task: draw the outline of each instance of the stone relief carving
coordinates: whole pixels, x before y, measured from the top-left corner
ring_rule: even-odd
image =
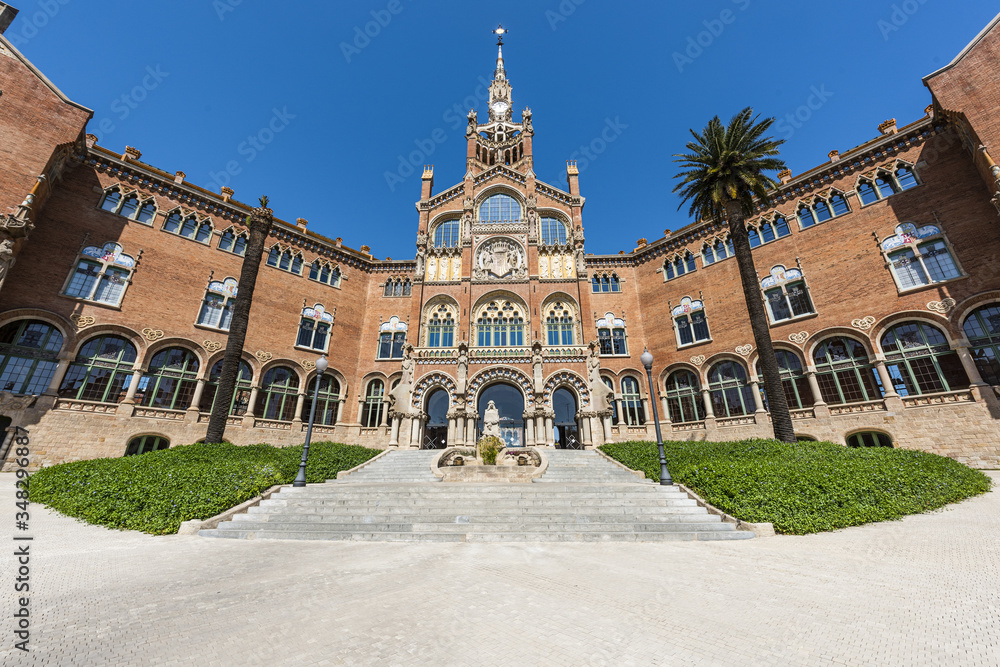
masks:
[[[13,240],[7,239],[0,243],[0,285],[1,287],[9,270],[14,264],[16,260],[14,256]]]
[[[790,334],[788,337],[791,342],[801,345],[807,341],[810,335],[807,331],[801,331],[801,332]]]
[[[94,316],[85,316],[75,313],[70,315],[69,319],[78,330],[83,329],[92,325],[97,321]]]
[[[163,338],[165,334],[162,330],[155,330],[151,328],[144,328],[141,332],[144,338],[151,342],[154,342]]]
[[[516,280],[522,280],[528,277],[526,257],[524,250],[521,245],[511,239],[501,238],[495,238],[487,241],[480,246],[474,262],[473,279],[479,281],[511,279]]]
[[[691,363],[699,367],[706,361],[706,357],[703,355],[698,355],[690,358]]]
[[[737,346],[735,349],[736,352],[742,356],[746,357],[750,355],[753,350],[753,346],[748,344],[748,345]]]
[[[851,326],[858,329],[868,331],[875,324],[876,320],[873,316],[865,316],[865,317],[852,320]]]
[[[945,314],[955,307],[957,303],[955,299],[950,298],[946,298],[939,301],[932,301],[928,303],[926,307],[930,310],[938,313]]]
[[[457,392],[460,396],[465,394],[468,374],[469,359],[468,350],[468,345],[464,342],[459,344],[458,349],[458,358],[457,375],[458,381]]]
[[[603,381],[600,375],[600,348],[597,341],[591,341],[588,346],[590,351],[587,360],[588,381],[591,404],[594,410],[599,412],[613,409],[612,402],[614,398],[614,392]]]
[[[268,352],[258,350],[254,355],[261,364],[267,363],[269,361],[273,358],[272,354]]]
[[[221,349],[222,345],[220,342],[206,340],[202,342],[204,348],[211,353],[213,353]]]

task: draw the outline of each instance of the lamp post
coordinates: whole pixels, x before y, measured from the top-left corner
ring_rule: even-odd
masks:
[[[667,467],[664,448],[659,421],[656,396],[653,383],[652,374],[653,355],[646,348],[640,358],[641,362],[646,369],[650,393],[650,403],[652,407],[654,422],[656,431],[660,465],[660,485],[672,485],[672,479]]]
[[[317,371],[316,386],[312,403],[310,413],[299,470],[293,483],[293,487],[306,487],[306,469],[312,430],[315,417],[316,407],[318,403],[319,391],[323,375],[328,367],[328,362],[325,356],[321,356],[316,362],[315,367]]]

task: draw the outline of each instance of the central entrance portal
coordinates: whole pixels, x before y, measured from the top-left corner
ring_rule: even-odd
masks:
[[[485,427],[484,419],[487,408],[492,400],[499,413],[500,438],[507,447],[519,447],[524,446],[524,399],[520,390],[512,385],[504,383],[498,383],[489,386],[481,392],[478,401],[478,408],[477,441],[483,434]]]
[[[427,398],[427,409],[428,419],[424,436],[424,442],[420,444],[422,449],[442,449],[447,446],[448,426],[447,414],[449,406],[449,393],[442,389],[437,389]]]

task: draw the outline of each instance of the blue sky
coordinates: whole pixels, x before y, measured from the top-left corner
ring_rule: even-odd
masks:
[[[464,176],[464,114],[492,76],[496,49],[491,31],[500,21],[510,30],[504,52],[516,110],[533,108],[535,169],[539,178],[565,189],[565,160],[579,159],[588,252],[631,250],[639,237],[657,238],[690,222],[673,190],[673,154],[684,150],[689,128],[702,128],[714,114],[726,119],[745,106],[777,119],[774,135],[786,140],[782,155],[796,175],[824,161],[830,149],[846,150],[876,136],[878,123],[894,116],[901,126],[922,116],[930,97],[920,78],[949,62],[996,14],[997,4],[983,0],[843,0],[835,4],[752,0],[653,1],[540,0],[494,3],[412,0],[360,0],[328,2],[241,0],[175,0],[169,3],[116,0],[26,0],[12,3],[22,11],[5,35],[74,100],[96,111],[91,126],[103,145],[121,153],[127,144],[141,149],[145,161],[216,191],[227,181],[242,202],[268,194],[278,217],[309,219],[311,229],[355,248],[367,243],[376,257],[413,258],[421,171],[408,165],[433,162],[438,193]],[[481,97],[476,105],[482,118],[487,106]]]

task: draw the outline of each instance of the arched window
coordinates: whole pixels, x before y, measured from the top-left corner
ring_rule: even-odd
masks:
[[[146,224],[151,224],[156,213],[156,206],[152,201],[148,201],[141,206],[135,218],[138,222]]]
[[[176,211],[167,216],[167,217],[162,228],[165,231],[171,233],[177,233],[181,226],[181,213]]]
[[[209,283],[199,314],[197,323],[200,325],[228,331],[231,324],[233,309],[238,289],[236,280],[230,277],[223,281],[213,281]]]
[[[818,200],[813,206],[817,223],[826,221],[833,217],[829,204],[822,200]]]
[[[612,415],[611,417],[613,426],[619,424],[619,416],[617,406],[617,402],[613,400],[608,401],[611,405]],[[605,376],[601,376],[602,381],[611,391],[612,397],[614,393],[614,389],[612,380]]]
[[[899,186],[900,190],[907,190],[918,185],[916,178],[912,169],[904,165],[900,165],[895,172],[895,176]]]
[[[129,442],[124,456],[140,455],[149,452],[167,449],[169,448],[169,440],[160,436],[148,435],[133,438]]]
[[[105,335],[91,339],[82,346],[74,362],[69,368],[58,392],[60,397],[72,399],[113,403],[118,403],[125,398],[127,388],[133,378],[133,365],[137,357],[136,348],[124,338],[111,335]]]
[[[332,267],[328,262],[318,259],[310,264],[309,279],[335,287],[340,287],[341,281],[341,273],[338,267]]]
[[[395,278],[387,280],[384,286],[383,296],[388,297],[410,297],[412,292],[412,287],[410,279]]]
[[[770,222],[764,222],[761,226],[761,236],[763,243],[767,243],[772,241],[776,239],[774,228]]]
[[[400,321],[398,317],[394,316],[387,322],[384,322],[380,327],[379,338],[378,359],[402,359],[406,340],[407,324]]]
[[[340,399],[340,385],[336,378],[330,375],[324,374],[319,389],[318,401],[316,406],[315,423],[328,426],[334,426],[337,422]],[[311,412],[312,403],[316,394],[316,388],[317,378],[313,378],[309,384],[303,409],[303,419],[307,419]]]
[[[605,316],[596,322],[601,355],[616,355],[627,356],[625,321],[621,318],[616,318],[612,312],[608,312]]]
[[[899,191],[898,187],[890,175],[881,172],[875,179],[875,186],[879,194],[880,198],[885,198],[891,196]]]
[[[9,323],[0,328],[0,391],[22,394],[36,395],[45,392],[51,381],[58,363],[58,356],[63,344],[63,336],[56,328],[44,322],[35,320],[23,320]]]
[[[622,388],[622,397],[621,395],[623,414],[626,424],[632,426],[645,424],[645,414],[641,396],[639,390],[639,382],[633,377],[627,376],[622,378],[621,382]]]
[[[846,440],[848,446],[853,448],[860,447],[894,447],[890,436],[884,433],[876,431],[866,431],[852,434]]]
[[[442,304],[431,315],[428,325],[428,347],[438,348],[439,347],[445,347],[449,348],[454,346],[455,320],[451,308]]]
[[[145,374],[141,378],[136,395],[136,401],[143,406],[167,409],[186,409],[191,406],[191,402],[197,383],[197,374],[200,365],[198,359],[191,351],[178,347],[163,350],[154,355]]]
[[[863,180],[859,182],[857,189],[858,195],[863,205],[868,205],[879,200],[879,196],[871,182],[866,180]]]
[[[450,220],[441,223],[436,226],[433,237],[434,246],[439,248],[446,247],[457,247],[460,243],[460,220]]]
[[[249,364],[241,359],[239,365],[237,381],[230,404],[229,415],[234,416],[241,416],[245,414],[249,406],[249,402],[252,389],[253,372]],[[199,408],[202,413],[210,413],[214,407],[214,403],[218,390],[218,385],[221,375],[223,360],[219,359],[213,366],[210,372],[208,380],[203,391]]]
[[[303,260],[301,254],[297,253],[293,253],[290,249],[282,249],[276,244],[269,252],[267,262],[268,265],[298,275],[302,274]]]
[[[122,198],[122,194],[117,188],[113,188],[105,193],[100,205],[103,210],[111,212],[117,212],[118,208],[121,203]]]
[[[926,225],[918,228],[912,223],[903,223],[895,228],[895,234],[881,242],[881,248],[890,265],[891,272],[900,290],[908,289],[961,277],[962,275],[952,255],[944,234],[938,226]]]
[[[174,211],[167,219],[163,227],[163,231],[175,234],[198,242],[207,244],[212,234],[212,227],[210,221],[206,220],[199,222],[194,214],[190,215],[182,220],[181,213]]]
[[[815,404],[815,399],[803,370],[802,364],[797,355],[787,350],[776,348],[775,353],[781,377],[783,390],[789,409],[801,409],[811,407]],[[757,376],[763,378],[759,360],[757,366]],[[764,396],[766,402],[766,390]]]
[[[705,419],[704,404],[699,391],[699,383],[695,374],[687,370],[680,370],[671,373],[666,382],[666,394],[669,417],[672,423],[680,423],[701,421]]]
[[[521,209],[519,203],[511,196],[504,194],[496,194],[487,198],[481,205],[479,211],[479,222],[484,224],[505,223],[519,223],[521,218]]]
[[[547,344],[551,346],[568,345],[572,345],[574,337],[573,332],[574,327],[572,311],[560,302],[555,302],[549,307],[549,311],[546,322],[547,338]]]
[[[377,427],[381,424],[384,405],[384,385],[383,381],[379,379],[374,379],[368,384],[362,409],[362,423],[364,427],[371,428]]]
[[[829,200],[832,207],[833,215],[836,217],[850,212],[850,209],[846,199],[840,193],[834,193]]]
[[[320,304],[316,304],[311,308],[304,308],[301,315],[299,331],[295,346],[321,352],[326,352],[328,348],[330,330],[333,325],[333,316]]]
[[[137,194],[130,194],[124,197],[117,187],[105,193],[100,205],[102,209],[145,224],[150,224],[156,212],[156,206],[152,199],[142,202]]]
[[[804,205],[798,209],[798,213],[797,215],[800,226],[803,229],[810,227],[816,224],[816,220],[811,209]]]
[[[751,248],[759,247],[762,244],[759,232],[753,227],[749,227],[748,230],[749,243]]]
[[[240,256],[245,256],[247,241],[247,236],[243,233],[237,234],[231,229],[224,232],[220,239],[218,249],[224,251],[233,253]]]
[[[963,325],[963,329],[970,344],[973,358],[984,382],[994,386],[1000,386],[1000,304],[992,304],[976,309],[966,319]]]
[[[128,196],[123,200],[122,205],[118,212],[122,216],[128,218],[132,218],[139,208],[139,198],[133,194]]]
[[[881,399],[884,394],[878,372],[870,362],[867,352],[861,343],[853,339],[845,337],[835,337],[823,341],[816,348],[813,355],[817,373],[816,376],[823,401],[829,404],[840,404],[869,401]]]
[[[732,361],[723,361],[714,365],[709,372],[709,386],[713,407],[714,414],[718,417],[729,417],[753,414],[757,408],[753,395],[753,388],[748,384],[746,371],[742,365]]]
[[[943,333],[933,326],[919,322],[908,322],[894,326],[882,336],[880,344],[886,360],[886,366],[894,388],[900,396],[906,396],[949,391],[968,388],[970,382],[956,351],[951,349]]]
[[[567,229],[565,224],[560,220],[549,217],[545,217],[540,220],[542,243],[546,245],[565,245],[567,241]]]
[[[669,280],[694,271],[696,267],[695,258],[689,251],[683,255],[678,255],[665,261],[664,266],[665,278]]]
[[[119,306],[129,282],[131,273],[135,266],[135,259],[122,252],[122,246],[116,243],[110,242],[101,247],[90,246],[83,249],[72,273],[68,278],[63,294],[67,296],[114,306]]]
[[[593,293],[600,293],[601,289],[601,277],[595,274],[592,278],[592,289]]]
[[[289,367],[275,367],[265,373],[262,380],[255,409],[255,414],[264,419],[282,421],[292,421],[295,415],[299,382],[298,375]]]
[[[768,312],[772,322],[779,322],[815,313],[802,272],[798,269],[786,269],[780,264],[772,268],[768,277],[762,280],[761,285],[767,306]]]
[[[477,345],[481,347],[519,347],[524,345],[524,336],[525,322],[521,305],[510,302],[493,301],[483,308],[477,320]]]
[[[688,297],[683,297],[680,305],[672,309],[672,315],[678,347],[710,340],[710,335],[705,314],[703,301],[697,300],[692,300]]]

